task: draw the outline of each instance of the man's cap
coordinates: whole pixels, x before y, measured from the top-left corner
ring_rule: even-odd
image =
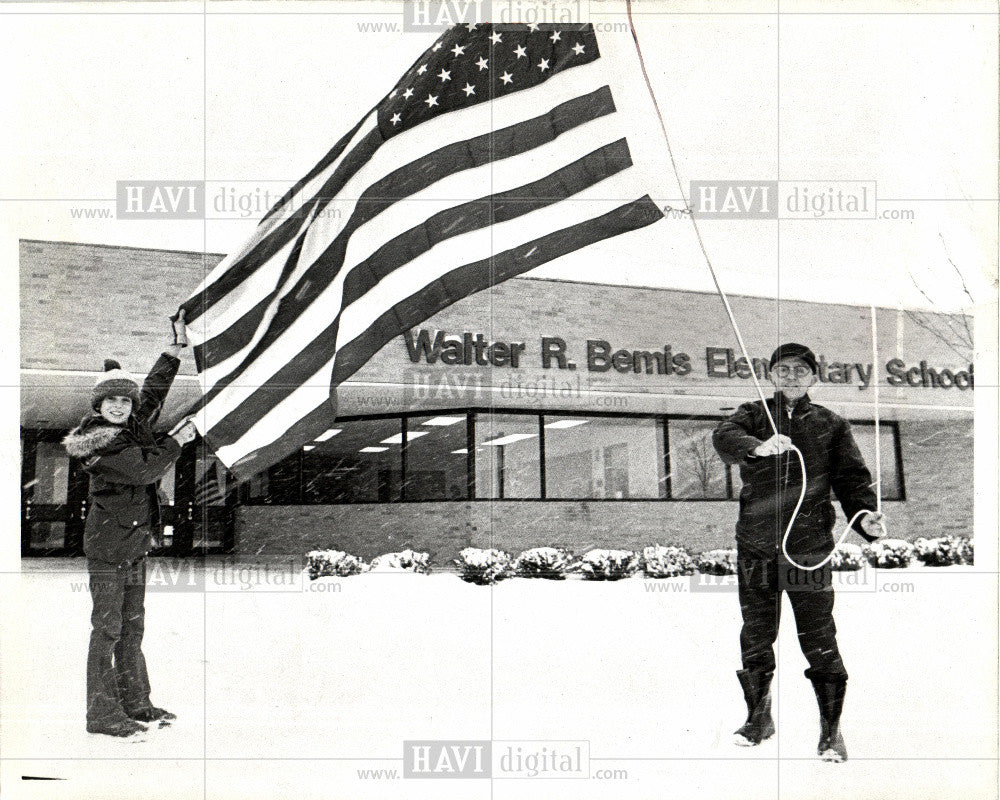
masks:
[[[796,343],[786,343],[779,346],[773,353],[770,359],[769,365],[769,369],[773,369],[776,363],[781,360],[787,358],[798,358],[805,362],[810,368],[815,375],[818,371],[818,366],[816,358],[812,350],[804,345]]]

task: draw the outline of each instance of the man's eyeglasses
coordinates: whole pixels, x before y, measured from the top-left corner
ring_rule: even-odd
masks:
[[[773,372],[784,379],[793,375],[798,378],[805,377],[813,372],[811,368],[805,365],[782,365],[778,364],[773,368]]]

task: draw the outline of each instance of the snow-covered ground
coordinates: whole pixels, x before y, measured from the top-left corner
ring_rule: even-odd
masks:
[[[965,567],[882,571],[871,585],[838,593],[836,613],[841,647],[851,675],[843,725],[851,760],[840,766],[814,760],[819,719],[785,600],[775,703],[778,737],[755,749],[736,748],[729,738],[746,713],[737,682],[739,610],[733,591],[691,592],[689,579],[607,583],[513,579],[492,588],[467,585],[451,574],[375,574],[248,589],[218,585],[218,565],[198,569],[210,591],[148,591],[145,648],[156,702],[180,715],[173,727],[151,730],[138,742],[86,734],[84,727],[84,674],[90,603],[83,560],[25,561],[20,576],[10,574],[2,640],[2,781],[4,797],[183,798],[666,798],[696,795],[708,798],[996,798],[998,761],[996,617],[997,575]],[[588,740],[591,779],[410,780],[362,776],[362,770],[401,770],[404,739]],[[595,777],[602,770],[619,771],[612,779]],[[56,781],[23,780],[22,776],[61,778]]]

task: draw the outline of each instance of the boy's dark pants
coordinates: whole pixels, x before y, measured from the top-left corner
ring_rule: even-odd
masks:
[[[787,591],[794,613],[800,646],[809,664],[805,674],[808,679],[847,678],[847,674],[837,646],[836,629],[833,618],[834,592],[829,564],[813,571],[805,571],[792,566],[780,553],[762,553],[746,548],[739,548],[737,556],[738,590],[743,622],[740,640],[744,670],[775,672],[775,659],[773,646],[778,634],[781,606],[781,591]],[[802,564],[810,561],[797,558]]]
[[[144,630],[144,600],[146,577],[146,561],[144,557],[135,561],[118,565],[92,559],[87,559],[93,605],[92,629],[87,662],[87,721],[91,723],[119,721],[123,716],[149,707],[149,680],[141,646]]]

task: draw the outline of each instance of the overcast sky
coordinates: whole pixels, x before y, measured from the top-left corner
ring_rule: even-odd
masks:
[[[952,261],[981,302],[991,297],[997,252],[997,21],[995,3],[857,3],[854,7],[894,13],[811,13],[806,1],[779,21],[770,2],[640,3],[635,23],[685,192],[691,180],[877,181],[877,212],[913,214],[911,219],[702,221],[705,245],[726,289],[769,296],[952,309],[968,304]],[[184,223],[73,218],[74,208],[112,209],[118,179],[208,179],[210,217],[236,192],[252,204],[265,190],[277,194],[297,179],[386,92],[436,36],[430,33],[370,30],[370,23],[401,23],[399,5],[346,2],[261,4],[214,4],[206,16],[201,4],[4,5],[5,103],[17,124],[5,126],[0,190],[5,271],[16,274],[16,239],[35,238],[226,253],[247,237],[259,214]],[[577,257],[556,261],[532,274],[613,283],[712,289],[710,277],[687,219],[665,221]],[[634,136],[670,171],[665,144],[639,73],[623,61],[638,95]],[[589,3],[592,22],[623,23],[621,3]],[[631,48],[628,32],[608,33]],[[178,302],[195,287],[177,286]]]

